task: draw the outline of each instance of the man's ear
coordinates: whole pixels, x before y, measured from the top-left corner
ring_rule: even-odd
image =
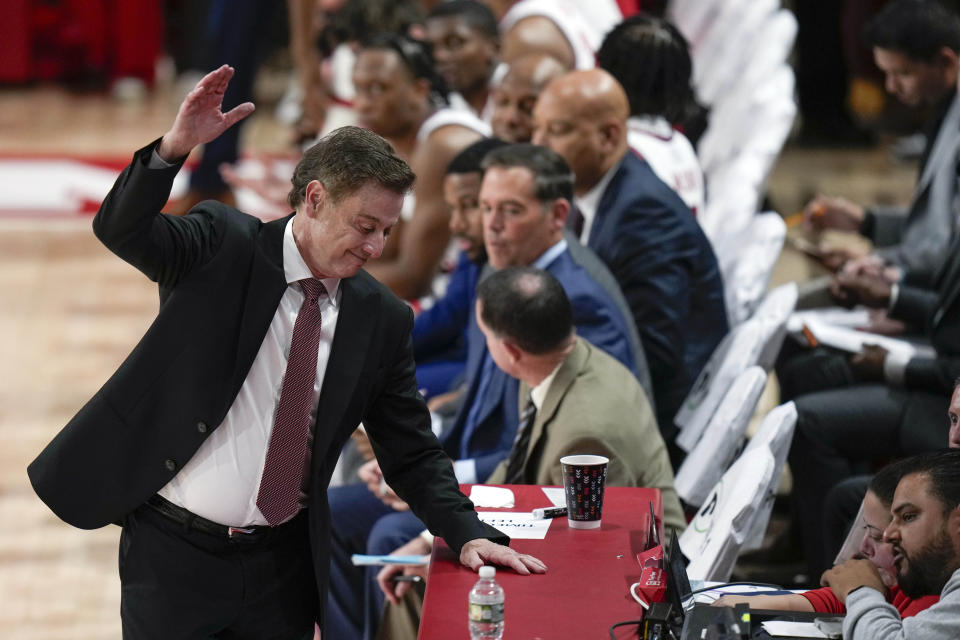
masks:
[[[599,125],[599,130],[603,152],[612,153],[618,149],[624,133],[624,128],[623,123],[615,119],[611,118]]]
[[[570,211],[570,202],[563,198],[557,198],[552,202],[550,213],[552,217],[552,222],[556,228],[562,229],[565,225]]]
[[[953,544],[955,554],[958,560],[960,560],[960,506],[956,506],[948,515],[946,525],[948,534]]]
[[[413,86],[415,92],[418,97],[417,103],[425,102],[429,98],[431,90],[431,85],[429,80],[425,78],[417,78]]]
[[[940,48],[936,55],[937,62],[941,64],[947,74],[952,74],[952,77],[948,77],[947,80],[956,80],[957,73],[960,68],[960,58],[958,58],[958,52],[946,46]]]
[[[512,364],[515,364],[522,358],[523,354],[522,350],[514,343],[508,339],[504,339],[502,342],[504,348]]]
[[[318,180],[312,180],[306,185],[304,202],[307,214],[313,216],[318,211],[323,208],[327,201],[328,195],[322,183]]]

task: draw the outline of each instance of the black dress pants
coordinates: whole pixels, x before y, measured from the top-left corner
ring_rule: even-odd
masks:
[[[304,640],[312,638],[319,603],[310,552],[306,512],[264,535],[227,537],[213,534],[172,520],[145,504],[124,519],[119,552],[119,569],[121,581],[121,618],[124,640],[156,639],[169,640],[210,638],[264,640]]]

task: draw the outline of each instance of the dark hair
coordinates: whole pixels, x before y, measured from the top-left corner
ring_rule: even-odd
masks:
[[[691,86],[692,63],[686,40],[676,27],[666,20],[644,14],[637,14],[621,22],[606,35],[597,54],[597,66],[609,72],[623,87],[629,99],[631,115],[645,115],[662,116],[672,124],[681,120],[694,102]]]
[[[526,143],[505,145],[488,153],[481,163],[482,169],[486,170],[492,167],[500,167],[507,168],[522,167],[530,170],[534,177],[534,197],[541,202],[548,202],[561,198],[572,201],[573,193],[574,176],[568,165],[560,155],[546,147]]]
[[[903,461],[902,477],[912,474],[926,474],[930,480],[931,492],[942,504],[944,513],[948,513],[960,505],[960,450],[948,449],[914,456]]]
[[[886,465],[879,470],[871,479],[868,486],[868,490],[875,494],[884,505],[889,507],[892,504],[896,488],[900,480],[904,476],[905,461],[898,461]]]
[[[483,169],[481,165],[483,158],[493,150],[510,144],[498,138],[490,137],[492,138],[484,138],[471,144],[459,152],[451,161],[447,167],[445,174],[481,173]]]
[[[421,4],[416,0],[348,0],[341,8],[328,16],[327,25],[321,35],[321,44],[320,49],[329,55],[337,44],[359,41],[369,34],[378,32],[407,33],[412,26],[423,23],[424,13]]]
[[[406,162],[398,156],[392,146],[384,139],[371,131],[353,126],[345,126],[332,131],[304,152],[291,177],[292,188],[288,195],[288,202],[294,210],[303,202],[307,184],[313,180],[321,181],[330,199],[335,202],[372,182],[398,193],[407,193],[412,187],[416,177]]]
[[[423,78],[429,81],[431,92],[431,99],[438,106],[449,106],[449,88],[443,77],[436,71],[431,48],[428,43],[404,35],[393,33],[379,33],[365,39],[360,46],[360,50],[386,50],[395,52],[414,78]]]
[[[533,354],[545,354],[563,347],[573,332],[572,308],[564,289],[554,276],[543,270],[531,267],[507,267],[492,274],[482,281],[477,290],[477,298],[482,304],[481,317],[485,325],[497,335],[515,342],[520,349]]]
[[[932,62],[944,46],[960,53],[960,19],[955,12],[932,0],[897,0],[886,5],[864,26],[863,38],[867,46],[876,47],[901,53],[917,61]]]
[[[489,39],[498,40],[500,36],[497,20],[491,9],[486,4],[473,0],[450,0],[436,5],[428,14],[426,19],[454,17],[461,18],[474,30],[482,34]]]

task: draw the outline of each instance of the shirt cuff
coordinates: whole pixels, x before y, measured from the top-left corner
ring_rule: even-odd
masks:
[[[423,539],[432,546],[434,541],[435,536],[428,530],[426,529],[419,534],[419,537]]]
[[[888,314],[892,312],[897,302],[899,295],[899,284],[895,283],[891,285],[891,287],[887,309]]]
[[[453,462],[455,476],[460,484],[472,484],[477,482],[476,471],[476,463],[475,459],[466,459],[464,460],[458,460]]]
[[[176,163],[170,163],[164,160],[159,154],[157,148],[154,148],[147,165],[149,169],[164,169],[173,167]]]
[[[885,357],[883,365],[883,372],[885,380],[892,385],[904,386],[905,372],[911,356],[898,352],[888,352]]]

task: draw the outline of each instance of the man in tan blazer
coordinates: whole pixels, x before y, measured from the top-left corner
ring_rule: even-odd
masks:
[[[569,302],[560,283],[551,274],[531,267],[501,269],[480,284],[477,297],[477,319],[496,366],[522,381],[520,392],[521,424],[509,458],[501,462],[486,483],[562,485],[560,458],[571,454],[593,454],[609,457],[607,484],[611,486],[643,486],[661,490],[665,527],[682,530],[686,522],[675,490],[673,469],[646,395],[634,377],[620,363],[574,334]]]
[[[549,272],[532,267],[506,267],[486,277],[477,288],[476,318],[495,364],[506,373],[519,379],[521,421],[510,456],[496,467],[486,484],[562,485],[560,457],[570,454],[597,454],[609,458],[607,486],[642,486],[661,490],[664,526],[667,535],[674,529],[679,535],[686,523],[674,485],[674,476],[667,451],[646,395],[636,378],[620,362],[575,334],[570,301],[558,280]],[[377,640],[412,637],[418,624],[423,589],[411,589],[412,582],[391,582],[395,574],[426,576],[426,567],[388,565],[376,576],[381,589],[393,606],[387,606]],[[392,552],[397,555],[420,555],[430,553],[433,537],[427,531]]]

